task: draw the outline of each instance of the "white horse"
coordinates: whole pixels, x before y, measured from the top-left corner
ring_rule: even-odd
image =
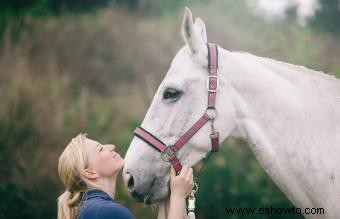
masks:
[[[302,67],[245,53],[227,51],[219,46],[218,61],[219,88],[215,105],[219,115],[215,120],[215,129],[219,130],[221,142],[230,136],[237,137],[246,140],[258,160],[264,169],[294,205],[302,209],[309,208],[323,208],[325,214],[311,215],[303,215],[307,218],[340,218],[340,80],[328,75]],[[172,62],[169,70],[158,89],[143,121],[142,126],[164,142],[171,145],[205,112],[208,97],[206,85],[207,75],[207,36],[204,22],[198,18],[193,22],[190,10],[186,8],[181,32],[187,45],[179,50]],[[160,153],[140,139],[135,137],[132,141],[126,154],[123,177],[130,193],[137,200],[148,204],[163,201],[169,196],[169,172],[170,164],[161,160]],[[209,124],[205,124],[178,153],[180,163],[192,166],[201,160],[211,149]]]

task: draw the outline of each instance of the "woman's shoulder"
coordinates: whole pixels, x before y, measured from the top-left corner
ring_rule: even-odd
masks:
[[[108,218],[112,218],[112,216],[117,219],[133,219],[135,218],[129,209],[128,209],[124,206],[113,201],[108,201],[99,206],[98,211],[97,218],[101,218],[105,219]]]
[[[80,208],[79,215],[78,219],[92,219],[96,218],[107,219],[111,218],[120,219],[133,219],[135,218],[129,209],[128,209],[122,205],[117,203],[113,201],[105,200],[100,200],[100,201],[87,204]]]
[[[112,199],[105,198],[98,196],[97,196],[90,199],[87,199],[83,204],[79,211],[78,217],[76,218],[81,219],[90,219],[97,218],[106,219],[110,218],[110,219],[114,217],[116,219],[133,219],[135,218],[129,209],[128,209],[124,206],[118,203],[117,203]]]

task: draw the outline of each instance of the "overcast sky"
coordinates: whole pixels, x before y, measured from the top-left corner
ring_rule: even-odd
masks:
[[[302,24],[304,22],[304,18],[308,16],[312,15],[316,7],[317,7],[316,0],[257,0],[257,11],[267,17],[270,18],[273,16],[280,16],[284,15],[284,12],[286,8],[294,4],[298,5],[298,10],[299,20]]]

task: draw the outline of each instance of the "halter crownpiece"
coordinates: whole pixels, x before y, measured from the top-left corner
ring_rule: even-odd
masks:
[[[185,134],[181,136],[175,144],[168,146],[152,134],[141,127],[137,127],[134,132],[135,135],[160,152],[162,160],[166,161],[171,163],[175,170],[178,175],[182,168],[182,167],[177,156],[177,151],[182,148],[189,139],[201,128],[209,121],[211,121],[211,133],[210,135],[212,147],[211,152],[217,152],[219,149],[219,133],[215,131],[214,124],[214,120],[217,116],[217,112],[215,106],[216,98],[216,94],[218,90],[219,82],[217,75],[218,63],[218,49],[216,44],[207,43],[208,55],[208,69],[209,75],[207,79],[208,101],[208,107],[204,113]]]

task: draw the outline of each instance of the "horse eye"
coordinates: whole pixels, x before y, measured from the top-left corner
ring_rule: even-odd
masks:
[[[181,96],[182,92],[172,88],[168,88],[165,92],[164,91],[163,98],[166,99],[176,100]]]

